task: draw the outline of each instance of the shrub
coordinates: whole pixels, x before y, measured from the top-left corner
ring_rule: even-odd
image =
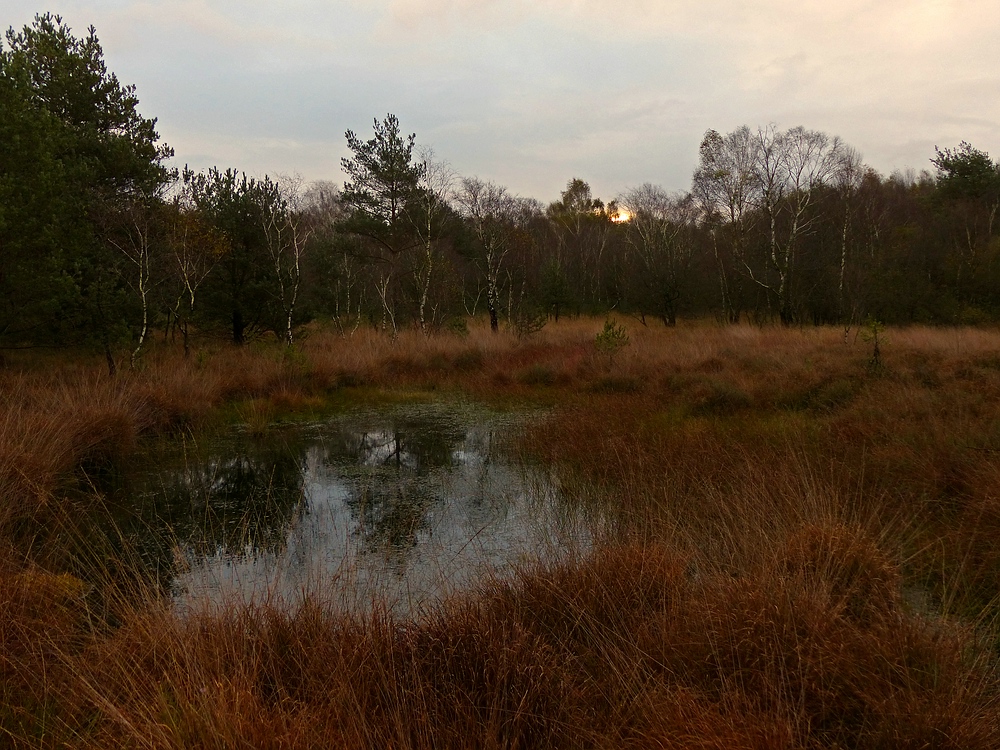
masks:
[[[613,319],[609,318],[605,321],[603,330],[595,336],[595,347],[599,353],[608,357],[609,365],[612,364],[615,357],[619,352],[629,344],[629,337],[624,326],[616,326]]]
[[[454,317],[449,319],[445,327],[446,331],[451,334],[463,338],[468,336],[470,332],[468,326],[467,320],[463,317]]]
[[[518,339],[522,339],[529,338],[543,329],[548,321],[548,316],[544,313],[529,309],[519,309],[512,317],[509,322],[509,327],[514,332]]]

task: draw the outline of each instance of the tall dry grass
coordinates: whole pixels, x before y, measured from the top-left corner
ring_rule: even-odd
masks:
[[[15,671],[40,700],[6,722],[29,743],[97,747],[455,747],[750,747],[993,748],[1000,742],[995,668],[968,625],[908,615],[897,586],[898,570],[863,532],[839,525],[807,526],[788,536],[773,561],[735,577],[727,571],[694,569],[689,558],[658,544],[613,546],[581,559],[522,570],[513,580],[498,580],[471,596],[452,600],[414,623],[377,615],[347,617],[307,602],[294,612],[236,607],[185,619],[149,607],[109,634],[78,636],[74,647],[26,648],[37,662],[49,660],[48,682],[41,686]],[[36,629],[68,627],[51,616]],[[30,715],[36,724],[15,721]]]
[[[870,344],[840,330],[724,327],[702,322],[669,329],[627,323],[631,343],[611,360],[594,349],[602,320],[571,320],[523,341],[477,324],[462,338],[405,332],[394,340],[371,330],[343,338],[317,329],[295,351],[276,346],[207,349],[186,360],[170,349],[150,351],[138,370],[110,380],[99,363],[12,359],[0,381],[0,737],[26,747],[742,747],[991,748],[999,745],[996,605],[1000,589],[1000,416],[1000,333],[989,329],[890,329],[882,346],[883,368],[870,367]],[[338,613],[309,600],[296,610],[234,605],[182,618],[134,582],[98,596],[69,569],[60,550],[74,537],[75,519],[101,506],[101,475],[126,465],[146,434],[207,429],[220,418],[241,420],[257,431],[284,414],[343,407],[359,399],[430,397],[443,392],[548,408],[510,448],[551,467],[568,501],[587,504],[601,521],[597,549],[583,557],[537,563],[444,603],[418,620]]]

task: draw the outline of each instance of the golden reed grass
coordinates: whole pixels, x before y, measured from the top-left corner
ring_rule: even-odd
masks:
[[[111,380],[96,363],[10,358],[0,380],[5,396],[0,413],[0,740],[26,747],[361,747],[992,748],[1000,746],[995,602],[1000,590],[1000,416],[1000,332],[974,329],[890,329],[882,346],[883,368],[870,368],[870,344],[841,330],[722,327],[700,322],[667,329],[627,324],[631,343],[612,358],[598,355],[593,342],[604,321],[583,319],[552,325],[525,342],[475,324],[466,338],[404,332],[396,341],[371,330],[344,338],[317,330],[292,352],[277,346],[207,349],[187,360],[168,349],[150,351],[139,370]],[[94,476],[127,461],[144,434],[204,428],[223,411],[257,429],[287,411],[309,411],[399,392],[456,394],[548,409],[512,449],[551,466],[568,502],[590,503],[603,529],[592,553],[530,565],[446,601],[417,620],[338,613],[309,600],[295,610],[233,605],[185,617],[125,584],[98,597],[66,570],[60,551],[84,502],[100,503]]]

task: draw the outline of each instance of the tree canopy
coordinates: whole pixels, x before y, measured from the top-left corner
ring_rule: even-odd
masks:
[[[344,184],[341,194],[342,202],[352,209],[351,229],[374,240],[392,252],[399,252],[406,245],[409,228],[404,220],[407,204],[412,200],[424,172],[423,164],[413,161],[415,133],[404,137],[401,133],[398,118],[390,113],[383,122],[374,121],[374,138],[364,142],[350,129],[345,134],[352,158],[342,158],[342,168],[349,178]]]
[[[109,351],[113,343],[129,335],[135,302],[129,292],[134,265],[118,251],[122,245],[113,241],[138,206],[152,211],[171,175],[164,162],[173,152],[159,141],[154,120],[140,115],[134,86],[123,85],[105,67],[103,52],[93,27],[81,39],[57,16],[44,13],[20,31],[7,30],[5,47],[0,48],[0,298],[6,300],[0,310],[0,339],[6,347],[90,341]]]
[[[716,315],[733,323],[741,320],[854,324],[870,315],[891,322],[971,322],[1000,319],[1000,165],[968,142],[934,151],[936,174],[880,176],[838,137],[800,127],[740,127],[728,133],[706,131],[689,191],[673,193],[649,182],[602,201],[579,176],[568,180],[558,199],[547,204],[513,195],[503,185],[458,175],[403,131],[395,114],[376,120],[369,140],[348,129],[343,189],[328,183],[309,189],[297,176],[250,176],[235,167],[177,174],[166,165],[173,152],[159,141],[155,120],[139,114],[137,93],[108,70],[94,28],[78,38],[59,16],[41,14],[21,30],[9,29],[0,45],[0,348],[85,345],[103,350],[112,369],[125,351],[137,357],[154,325],[181,334],[187,352],[190,335],[225,335],[237,344],[268,331],[292,345],[297,324],[326,316],[345,334],[366,322],[393,331],[410,324],[426,332],[465,327],[462,318],[485,309],[494,332],[504,323],[521,334],[545,315],[618,312],[671,324],[684,315]]]
[[[958,147],[941,149],[935,147],[936,157],[931,160],[937,169],[938,185],[943,194],[950,197],[995,200],[1000,200],[1000,164],[995,164],[987,152],[978,149],[963,140]]]

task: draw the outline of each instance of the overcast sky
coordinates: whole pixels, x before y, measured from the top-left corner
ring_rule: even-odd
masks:
[[[515,192],[547,202],[556,199],[570,177],[584,178],[606,201],[628,187],[649,181],[677,191],[689,188],[702,136],[709,127],[725,133],[741,125],[803,126],[841,136],[880,171],[930,168],[935,146],[956,146],[961,139],[1000,157],[1000,3],[996,0],[617,0],[295,0],[63,1],[32,9],[24,0],[0,0],[3,26],[21,27],[41,10],[61,14],[80,37],[94,24],[109,67],[123,82],[136,84],[142,114],[158,118],[161,138],[175,149],[177,165],[234,167],[255,174],[284,172],[341,183],[340,158],[346,154],[345,130],[370,138],[373,120],[394,112],[407,130],[460,173],[502,182]]]

